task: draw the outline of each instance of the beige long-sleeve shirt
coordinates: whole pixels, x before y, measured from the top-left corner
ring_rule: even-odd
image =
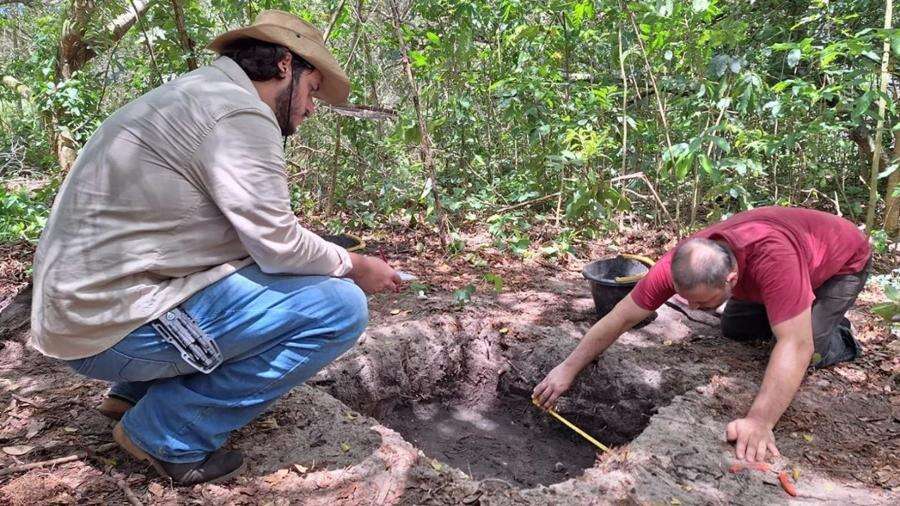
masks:
[[[84,358],[108,349],[136,328],[152,320],[205,287],[254,261],[267,273],[344,276],[352,267],[347,251],[302,228],[291,210],[280,129],[272,109],[262,101],[249,78],[235,62],[222,56],[211,65],[185,75],[154,90],[121,108],[103,123],[84,148],[60,190],[39,243],[34,262],[34,293],[32,311],[32,346],[48,356],[64,359]]]

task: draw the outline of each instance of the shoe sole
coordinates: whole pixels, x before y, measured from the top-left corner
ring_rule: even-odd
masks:
[[[222,476],[206,482],[202,482],[205,483],[216,484],[228,481],[232,479],[241,473],[246,467],[246,461],[243,461],[240,466],[233,471]]]

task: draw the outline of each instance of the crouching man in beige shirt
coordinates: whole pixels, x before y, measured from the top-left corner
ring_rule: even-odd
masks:
[[[350,83],[314,27],[285,12],[265,11],[249,26],[220,35],[209,47],[223,55],[213,63],[163,85],[121,108],[103,123],[84,148],[58,194],[35,257],[31,344],[45,355],[66,361],[79,374],[114,383],[101,411],[121,421],[114,428],[114,439],[134,456],[152,464],[159,473],[185,485],[226,479],[240,472],[244,460],[239,452],[221,449],[231,431],[244,426],[280,397],[351,347],[366,326],[368,315],[365,294],[398,288],[399,276],[381,260],[347,252],[301,227],[291,211],[282,140],[315,111],[314,97],[332,104],[345,102]]]

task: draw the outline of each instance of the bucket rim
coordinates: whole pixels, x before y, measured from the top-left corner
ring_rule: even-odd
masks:
[[[613,260],[621,256],[621,254],[614,254],[605,256],[585,264],[581,271],[582,276],[591,283],[609,287],[616,287],[627,288],[636,286],[639,280],[625,283],[617,283],[614,281],[609,281],[595,278],[590,276],[587,271],[590,266],[601,262]],[[647,267],[649,273],[649,266],[637,260],[626,257],[623,257],[624,260],[636,263]]]

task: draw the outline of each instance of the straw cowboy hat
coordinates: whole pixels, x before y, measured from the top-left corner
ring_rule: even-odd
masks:
[[[250,38],[281,45],[301,56],[321,72],[323,77],[319,91],[313,95],[332,105],[345,103],[349,95],[350,86],[348,78],[325,45],[322,35],[315,27],[287,12],[276,10],[268,10],[260,13],[252,25],[226,32],[213,40],[208,47],[219,54],[236,40]]]

